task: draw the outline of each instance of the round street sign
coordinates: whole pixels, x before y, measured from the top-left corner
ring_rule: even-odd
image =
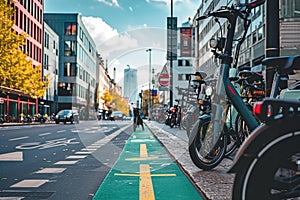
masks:
[[[164,73],[160,74],[159,79],[158,77],[158,81],[160,85],[161,86],[168,86],[169,84],[169,75],[167,74],[162,74]]]
[[[4,103],[4,98],[0,98],[0,104]]]

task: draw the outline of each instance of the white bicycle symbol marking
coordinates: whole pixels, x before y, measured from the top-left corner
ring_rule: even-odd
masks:
[[[62,138],[53,140],[45,141],[45,143],[38,142],[24,143],[20,145],[16,146],[16,149],[26,150],[37,149],[46,149],[61,146],[65,146],[74,144],[78,144],[81,142],[75,142],[76,138],[69,139],[65,138]]]

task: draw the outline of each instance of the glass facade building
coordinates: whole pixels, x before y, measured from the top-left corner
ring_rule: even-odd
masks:
[[[58,14],[54,13],[48,14],[44,13],[44,21],[57,33],[60,39],[59,46],[59,52],[58,93],[58,110],[65,109],[75,109],[79,111],[81,119],[88,119],[93,109],[93,107],[96,83],[96,73],[97,59],[96,46],[93,40],[89,34],[81,19],[81,14]]]

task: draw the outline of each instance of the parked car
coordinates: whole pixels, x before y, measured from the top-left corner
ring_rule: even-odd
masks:
[[[71,122],[72,125],[74,122],[79,123],[79,115],[77,111],[75,110],[68,110],[67,109],[59,111],[55,117],[55,120],[56,124],[60,124],[58,123],[63,122],[65,125],[67,122]]]
[[[113,119],[116,120],[123,120],[125,115],[120,111],[113,111],[112,114]]]

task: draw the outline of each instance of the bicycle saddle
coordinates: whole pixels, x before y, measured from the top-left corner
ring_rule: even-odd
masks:
[[[241,71],[250,71],[251,69],[251,67],[249,66],[241,66],[243,67],[239,67],[238,69],[239,73]]]
[[[251,76],[248,77],[248,82],[252,83],[255,82],[259,82],[263,81],[263,75],[259,73],[253,72],[252,72]]]
[[[281,68],[279,69],[288,73],[293,73],[293,70],[300,69],[300,56],[281,56],[279,57],[272,57],[266,58],[262,60],[262,64],[264,64],[264,65],[276,68],[278,67]]]
[[[207,77],[207,73],[206,73],[202,71],[199,71],[194,74],[197,76],[201,76],[202,80],[203,79]]]
[[[246,78],[247,77],[252,76],[253,72],[252,72],[248,70],[244,70],[239,72],[239,76],[242,77]]]

